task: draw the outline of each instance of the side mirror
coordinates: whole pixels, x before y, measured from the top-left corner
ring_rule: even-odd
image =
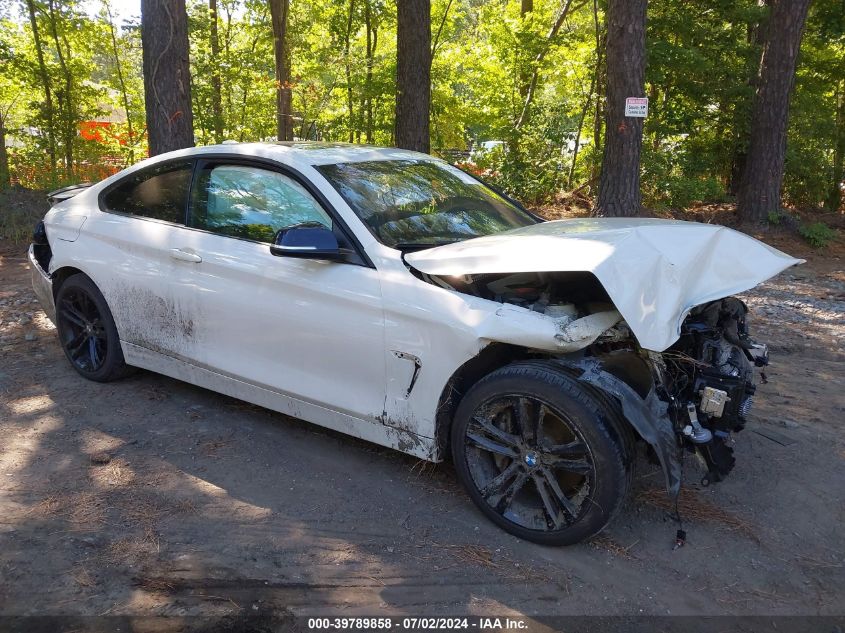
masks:
[[[277,256],[336,261],[342,259],[348,254],[348,250],[340,248],[336,237],[332,231],[325,227],[302,226],[293,227],[282,232],[277,236],[275,244],[270,246],[270,253]]]

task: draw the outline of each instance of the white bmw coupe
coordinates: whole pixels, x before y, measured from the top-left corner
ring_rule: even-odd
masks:
[[[571,544],[599,533],[620,507],[630,482],[635,442],[645,442],[662,466],[669,495],[679,494],[681,450],[697,450],[707,463],[707,481],[722,479],[735,464],[727,437],[743,428],[752,400],[755,368],[767,364],[767,349],[749,338],[746,306],[731,295],[750,288],[799,261],[740,233],[719,226],[649,219],[587,219],[544,222],[481,181],[434,157],[406,151],[362,146],[294,142],[220,145],[179,151],[148,159],[97,184],[53,191],[53,206],[37,228],[29,254],[34,288],[74,369],[90,380],[111,381],[139,366],[432,461],[450,458],[471,498],[492,521],[518,537],[544,544]]]

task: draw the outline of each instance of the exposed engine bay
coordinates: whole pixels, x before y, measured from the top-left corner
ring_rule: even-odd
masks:
[[[576,272],[555,273],[482,274],[445,277],[418,273],[423,280],[447,289],[522,308],[552,318],[558,326],[560,361],[582,372],[582,380],[591,381],[617,398],[631,424],[655,451],[664,468],[669,494],[676,495],[681,484],[681,450],[697,453],[706,465],[705,485],[722,480],[734,467],[731,434],[743,430],[753,402],[755,368],[763,368],[768,362],[767,347],[749,338],[747,306],[736,297],[718,299],[692,309],[681,325],[680,337],[670,348],[658,353],[641,348],[599,281],[591,274]]]
[[[694,308],[682,325],[681,337],[674,346],[662,354],[669,378],[668,391],[674,405],[672,409],[676,424],[688,446],[692,445],[704,459],[709,471],[702,483],[718,482],[734,467],[733,451],[730,447],[730,434],[743,430],[752,405],[755,391],[754,372],[755,367],[761,368],[768,364],[768,348],[750,338],[748,328],[748,309],[742,301],[734,297],[728,297]],[[761,372],[762,381],[766,380],[765,373]]]

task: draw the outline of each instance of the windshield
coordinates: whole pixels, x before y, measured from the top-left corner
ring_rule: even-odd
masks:
[[[316,167],[383,244],[393,247],[429,246],[497,233],[537,223],[533,217],[467,174],[445,163],[423,160],[409,159],[331,164]]]

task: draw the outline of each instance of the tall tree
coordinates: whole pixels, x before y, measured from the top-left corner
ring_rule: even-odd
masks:
[[[130,165],[135,162],[135,137],[133,127],[128,90],[124,76],[119,50],[117,34],[109,0],[103,0],[105,15],[107,19],[112,47],[112,51],[121,97],[121,101],[123,106],[127,124],[128,146],[128,153],[127,157]]]
[[[149,150],[151,156],[194,145],[193,120],[191,101],[191,80],[189,66],[187,16],[184,0],[141,0],[142,23],[141,27],[146,116]]]
[[[6,145],[6,140],[12,113],[20,96],[22,87],[20,82],[17,78],[19,74],[15,64],[14,49],[8,43],[0,42],[0,63],[7,71],[0,75],[0,191],[8,188],[11,184],[11,177],[8,151]]]
[[[355,0],[349,0],[347,19],[347,24],[344,39],[344,58],[347,96],[347,107],[349,120],[348,124],[349,132],[348,141],[352,144],[355,140],[356,123],[354,109],[354,93],[352,79],[352,60],[350,55],[351,41],[353,29],[353,22],[355,14]],[[358,131],[360,137],[360,127]]]
[[[744,222],[762,222],[771,214],[780,212],[780,196],[783,177],[790,95],[794,81],[796,63],[810,0],[772,0],[756,84],[748,151],[737,196],[740,220]]]
[[[212,108],[214,135],[215,143],[221,143],[223,139],[222,89],[221,83],[220,62],[220,45],[218,29],[218,21],[217,0],[209,0],[210,38],[211,59],[212,71],[211,75],[212,95]]]
[[[595,44],[595,89],[596,93],[594,105],[593,128],[593,136],[592,140],[593,148],[589,179],[591,190],[595,190],[595,183],[599,179],[601,167],[599,149],[602,143],[602,135],[604,127],[604,117],[606,78],[606,72],[604,56],[606,41],[606,33],[599,17],[598,0],[593,0],[592,7]]]
[[[277,137],[279,141],[293,140],[293,124],[291,100],[291,79],[289,50],[287,32],[288,28],[289,0],[269,0],[271,18],[274,40],[274,51],[276,86],[276,99]]]
[[[431,60],[431,16],[430,0],[399,0],[397,4],[397,86],[395,125],[395,143],[397,147],[428,153],[430,149]]]
[[[65,173],[68,178],[72,178],[74,161],[74,141],[76,137],[78,118],[74,95],[75,90],[73,78],[69,65],[71,61],[71,53],[69,44],[64,34],[59,32],[58,18],[54,0],[48,0],[48,18],[52,37],[55,47],[63,80],[63,85],[56,93],[59,108],[61,133],[64,150]]]
[[[55,183],[57,178],[55,126],[54,121],[55,117],[51,81],[45,61],[42,42],[38,25],[36,6],[34,0],[27,0],[26,3],[38,61],[39,76],[44,94],[44,111],[47,127],[48,154],[50,162],[51,176],[51,182]]]
[[[642,144],[643,118],[625,117],[625,102],[627,97],[644,97],[645,47],[645,30],[647,7],[647,0],[609,0],[606,15],[606,123],[604,149],[598,196],[594,211],[598,216],[634,216],[639,214],[641,207],[640,176],[640,160]]]
[[[747,41],[749,52],[745,60],[747,68],[746,82],[747,90],[737,95],[733,95],[731,100],[736,111],[735,120],[733,126],[736,139],[731,158],[730,169],[728,176],[727,189],[729,194],[734,195],[738,193],[747,158],[748,144],[748,137],[750,132],[751,110],[758,77],[757,73],[763,44],[768,13],[771,0],[757,0],[757,5],[760,10],[759,17],[750,23],[747,30]]]
[[[836,103],[836,108],[834,132],[834,145],[832,173],[828,194],[825,205],[828,210],[832,212],[838,211],[842,201],[842,183],[845,176],[845,80],[838,82],[835,93]]]
[[[11,183],[10,176],[8,155],[6,145],[6,113],[0,108],[0,191],[8,188]]]
[[[365,10],[366,46],[365,52],[366,66],[366,71],[364,87],[365,133],[365,141],[370,144],[373,140],[373,71],[375,63],[375,56],[378,43],[378,21],[372,6],[372,0],[365,0]]]
[[[525,100],[529,92],[530,78],[530,66],[525,63],[520,63],[518,69],[518,84],[519,94],[522,100]],[[534,11],[534,0],[521,0],[520,5],[520,17],[524,27],[527,21],[531,18]]]
[[[524,74],[520,79],[520,95],[524,100],[520,114],[515,124],[517,129],[524,125],[535,96],[541,66],[553,43],[569,15],[573,5],[573,0],[564,0],[563,4],[556,16],[554,21],[546,36],[545,43],[532,62],[530,74]],[[522,4],[521,9],[525,9],[526,4]],[[530,7],[533,9],[533,2]]]

